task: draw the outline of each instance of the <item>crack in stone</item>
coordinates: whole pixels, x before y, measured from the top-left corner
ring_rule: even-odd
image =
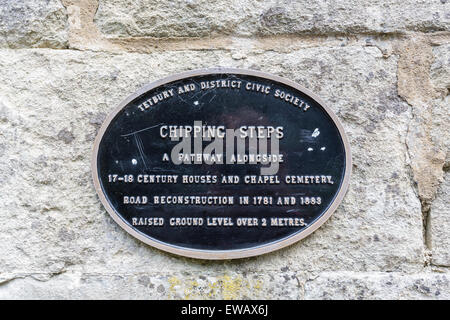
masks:
[[[410,167],[412,171],[412,179],[415,192],[421,203],[423,240],[425,249],[424,266],[431,264],[431,251],[430,208],[443,177],[443,168],[445,160],[445,154],[436,150],[431,136],[432,124],[432,112],[433,100],[438,95],[431,82],[430,70],[433,59],[430,39],[426,37],[410,37],[397,45],[396,52],[399,56],[397,79],[398,95],[408,103],[412,111],[412,117],[408,124],[406,139],[405,143]]]

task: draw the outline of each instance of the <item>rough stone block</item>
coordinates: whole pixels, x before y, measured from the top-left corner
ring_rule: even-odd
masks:
[[[44,48],[65,48],[68,44],[68,24],[66,11],[61,2],[57,0],[22,0],[18,1],[4,0],[0,0],[0,47],[19,48],[35,47]]]
[[[282,34],[314,34],[318,35],[356,33],[401,33],[409,31],[419,31],[424,32],[449,30],[449,3],[445,1],[411,0],[406,1],[394,0],[385,1],[379,0],[367,2],[355,0],[310,1],[306,0],[294,1],[280,1],[276,0],[264,1],[257,0],[247,1],[234,0],[228,1],[187,0],[168,1],[146,0],[131,1],[121,0],[100,0],[95,22],[106,37],[198,37],[224,35],[243,36]]]
[[[436,199],[433,201],[430,212],[430,231],[432,255],[432,263],[441,266],[450,266],[450,173],[446,172],[444,177],[444,181],[441,185],[438,191]]]
[[[53,299],[128,299],[136,300],[151,299],[223,299],[227,300],[236,299],[301,299],[303,295],[303,287],[294,273],[288,272],[281,274],[258,274],[252,273],[240,274],[233,272],[228,272],[224,274],[211,274],[207,273],[141,274],[137,272],[133,274],[92,274],[66,273],[43,279],[36,276],[18,277],[2,285],[0,280],[0,299],[36,299],[40,298]]]
[[[444,167],[450,167],[450,44],[446,44],[433,48],[434,61],[432,65],[431,64],[430,76],[432,83],[439,97],[433,101],[432,122],[433,123],[431,133],[432,140],[436,147],[443,151],[446,155]]]
[[[438,90],[441,89],[441,90],[446,89],[442,92],[447,95],[450,88],[450,44],[444,44],[446,45],[441,45],[433,48],[433,52],[434,60],[433,64],[431,65],[431,69],[430,76],[433,84]]]
[[[450,298],[450,280],[447,274],[437,274],[425,273],[408,275],[404,274],[389,273],[368,273],[370,274],[347,272],[338,272],[334,273],[326,273],[319,275],[316,279],[306,282],[305,287],[305,299],[337,299],[341,300],[354,299],[377,300],[387,300],[391,299],[402,300],[418,299],[422,300],[429,299],[440,299],[445,300]]]

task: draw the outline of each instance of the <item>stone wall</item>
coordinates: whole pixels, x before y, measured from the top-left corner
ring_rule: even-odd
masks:
[[[146,0],[0,0],[0,298],[36,298],[215,299],[257,298],[284,299],[450,299],[450,103],[450,2],[446,0],[331,0],[309,1],[268,0],[231,1],[183,0],[168,1]],[[101,205],[92,184],[90,162],[94,137],[104,118],[123,99],[147,83],[176,72],[216,66],[255,69],[279,75],[297,82],[321,96],[341,120],[349,137],[353,155],[352,179],[349,190],[340,207],[320,229],[307,238],[285,249],[255,258],[214,262],[182,258],[156,250],[131,237],[114,222]]]

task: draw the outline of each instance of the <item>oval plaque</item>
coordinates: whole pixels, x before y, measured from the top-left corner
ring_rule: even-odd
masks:
[[[289,245],[309,235],[327,220],[340,203],[348,186],[351,164],[349,145],[342,127],[337,118],[319,98],[296,83],[276,76],[254,71],[221,68],[194,71],[175,75],[148,85],[122,102],[105,120],[96,139],[92,164],[94,184],[102,203],[115,221],[133,236],[154,247],[183,256],[207,259],[231,259],[263,254]]]

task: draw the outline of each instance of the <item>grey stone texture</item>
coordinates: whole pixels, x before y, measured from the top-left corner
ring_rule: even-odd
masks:
[[[430,68],[431,80],[437,92],[438,97],[433,102],[433,113],[432,117],[433,121],[433,125],[431,133],[434,143],[444,150],[446,150],[445,163],[445,167],[450,167],[450,94],[450,44],[434,47],[433,52],[434,61]]]
[[[444,177],[444,181],[441,185],[436,198],[431,207],[429,224],[430,222],[429,230],[431,239],[432,259],[433,263],[440,266],[450,266],[450,204],[450,174],[448,171]]]
[[[65,48],[68,44],[68,26],[67,13],[61,2],[57,0],[22,0],[18,1],[6,0],[0,0],[0,47],[19,48],[36,47]]]
[[[444,175],[443,180],[437,192],[436,197],[431,206],[428,222],[428,232],[430,240],[430,244],[432,252],[432,264],[450,267],[450,176],[448,171],[450,168],[450,72],[450,44],[438,46],[433,49],[434,61],[431,67],[431,79],[437,91],[437,97],[433,102],[433,124],[431,134],[433,141],[438,148],[444,150],[445,154]]]
[[[340,272],[338,273],[324,273],[317,278],[309,281],[305,285],[306,299],[335,299],[346,300],[350,299],[371,300],[404,300],[450,299],[450,279],[447,274],[433,274],[427,273],[407,275],[401,275],[390,273],[373,273],[369,274],[348,272]]]
[[[409,0],[405,1],[393,0],[386,1],[380,0],[361,1],[357,0],[343,0],[317,1],[299,0],[295,1],[285,0],[271,0],[267,1],[255,0],[247,1],[233,0],[229,1],[185,0],[168,1],[148,0],[129,1],[125,0],[100,0],[95,22],[103,34],[108,37],[204,37],[222,35],[245,36],[283,34],[322,34],[320,35],[351,33],[400,33],[410,31],[449,31],[450,13],[450,5],[447,1],[435,0]]]
[[[72,0],[0,1],[0,299],[104,299],[445,299],[449,299],[449,140],[450,37],[448,1],[255,1],[209,2],[201,0],[179,1]],[[347,133],[352,150],[353,166],[349,190],[339,208],[323,226],[307,238],[287,248],[258,257],[227,261],[208,261],[183,258],[154,249],[131,237],[111,219],[101,204],[93,187],[90,164],[94,139],[103,120],[122,100],[147,83],[178,72],[218,66],[261,70],[295,81],[319,95],[337,115]]]
[[[276,274],[247,273],[243,274],[230,271],[224,274],[196,273],[154,273],[114,274],[106,275],[98,274],[66,273],[43,279],[36,276],[30,277],[18,278],[5,284],[0,291],[0,299],[20,298],[25,299],[36,299],[42,297],[53,299],[149,299],[157,300],[162,299],[183,299],[187,300],[204,299],[303,299],[303,287],[295,273],[287,272]]]

